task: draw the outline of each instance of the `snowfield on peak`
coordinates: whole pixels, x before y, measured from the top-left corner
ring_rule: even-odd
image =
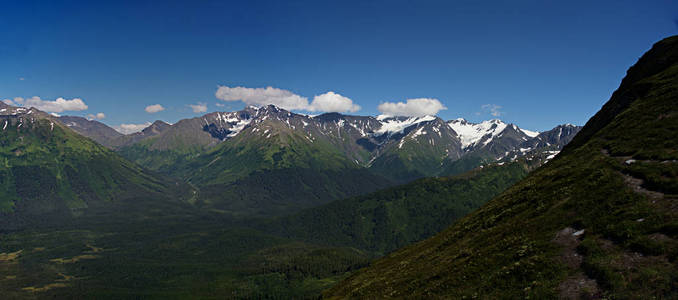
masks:
[[[524,134],[531,138],[533,138],[539,135],[541,133],[537,131],[532,131],[524,129],[520,129]]]
[[[497,119],[484,121],[478,124],[470,123],[463,119],[456,119],[447,123],[459,136],[463,149],[476,144],[484,137],[489,135],[489,138],[485,142],[486,145],[493,138],[498,135],[506,129],[507,124]]]
[[[402,133],[407,128],[413,125],[423,122],[432,121],[436,119],[436,116],[413,117],[395,117],[384,115],[380,115],[376,118],[382,125],[379,129],[375,131],[375,135],[392,134]]]

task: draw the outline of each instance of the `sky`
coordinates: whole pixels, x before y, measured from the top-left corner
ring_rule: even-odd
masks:
[[[629,68],[655,42],[678,33],[678,1],[264,1],[0,1],[0,98],[18,105],[32,105],[62,115],[77,115],[96,119],[120,130],[134,131],[157,119],[172,122],[214,111],[234,111],[250,105],[273,103],[300,113],[318,114],[329,110],[361,115],[409,115],[436,114],[444,119],[464,118],[474,122],[497,118],[531,130],[547,130],[561,123],[584,124],[609,98]]]

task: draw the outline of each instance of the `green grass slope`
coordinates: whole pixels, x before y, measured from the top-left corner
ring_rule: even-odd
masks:
[[[181,198],[188,198],[191,190],[184,184],[175,182],[160,176],[148,174],[139,167],[93,141],[80,135],[57,122],[36,112],[34,115],[0,116],[0,124],[8,124],[0,133],[0,206],[0,228],[13,228],[24,224],[47,221],[53,218],[67,219],[89,213],[96,214],[105,213],[114,207],[118,209],[136,207],[126,215],[131,216],[136,215],[146,204],[148,209],[160,211],[181,204]]]
[[[495,298],[599,298],[678,298],[678,229],[678,195],[678,37],[671,37],[659,42],[629,70],[619,89],[558,157],[479,209],[432,238],[407,247],[377,261],[326,292],[324,296],[332,298],[355,297],[378,298],[388,297]]]
[[[456,177],[430,178],[417,180],[411,183],[348,199],[340,200],[319,207],[311,208],[297,214],[279,219],[269,224],[270,230],[286,237],[333,245],[347,245],[369,251],[377,255],[382,255],[398,248],[429,237],[439,232],[456,220],[476,209],[527,175],[529,168],[525,161],[502,165],[497,165],[480,169]]]

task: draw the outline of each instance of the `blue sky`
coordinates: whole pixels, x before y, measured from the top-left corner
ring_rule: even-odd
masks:
[[[584,124],[607,100],[629,67],[656,41],[678,33],[678,1],[278,1],[184,1],[140,1],[97,3],[70,1],[0,1],[0,99],[40,97],[41,101],[81,99],[88,107],[84,110],[59,112],[64,115],[106,114],[101,121],[112,126],[150,122],[160,119],[170,122],[199,115],[188,105],[202,103],[211,111],[237,110],[246,105],[241,101],[222,101],[215,96],[218,86],[280,89],[312,102],[314,97],[331,91],[361,108],[353,114],[376,115],[380,104],[418,98],[437,99],[447,108],[437,113],[444,119],[463,117],[475,122],[497,117],[527,129],[545,130],[561,123]],[[165,109],[155,113],[146,112],[145,107],[158,103]]]

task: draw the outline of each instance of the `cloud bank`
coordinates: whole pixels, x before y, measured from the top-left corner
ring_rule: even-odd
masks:
[[[355,112],[360,110],[360,106],[353,103],[351,99],[331,91],[314,97],[313,101],[309,105],[308,98],[296,94],[290,91],[273,87],[259,88],[235,87],[219,86],[215,94],[216,98],[226,101],[241,101],[248,105],[257,106],[262,106],[272,104],[285,109],[290,110],[320,111],[325,112]]]
[[[189,104],[189,105],[194,113],[203,113],[207,111],[207,105],[208,104],[199,102],[200,103],[194,104]]]
[[[378,107],[378,109],[382,114],[392,116],[400,116],[419,117],[429,115],[436,115],[439,111],[447,109],[438,99],[428,98],[417,98],[415,99],[407,99],[406,102],[387,102],[381,103]]]
[[[219,86],[215,94],[216,98],[226,101],[241,101],[249,105],[258,106],[264,106],[269,104],[273,104],[284,109],[295,110],[303,110],[307,108],[308,104],[308,99],[295,94],[289,91],[272,87],[260,88],[233,87],[223,86]]]
[[[92,120],[96,119],[100,120],[105,118],[106,117],[104,113],[100,112],[96,114],[89,114],[87,115],[87,119]]]
[[[12,100],[8,99],[3,100],[3,102],[9,105],[27,107],[34,107],[40,110],[51,113],[58,113],[66,111],[82,111],[88,109],[88,107],[81,98],[75,98],[68,100],[60,97],[55,100],[44,100],[37,96],[33,97],[29,98],[16,97]]]
[[[145,108],[145,111],[148,113],[156,113],[165,110],[165,109],[162,105],[158,104],[153,104],[155,105],[150,105]]]
[[[315,96],[312,102],[307,110],[312,111],[335,112],[355,112],[360,110],[362,108],[358,105],[354,104],[352,100],[339,94],[338,94],[331,91],[324,94],[319,95]]]
[[[128,134],[138,132],[142,130],[151,125],[150,121],[145,123],[139,124],[121,124],[117,126],[112,127],[117,131],[124,134]]]

